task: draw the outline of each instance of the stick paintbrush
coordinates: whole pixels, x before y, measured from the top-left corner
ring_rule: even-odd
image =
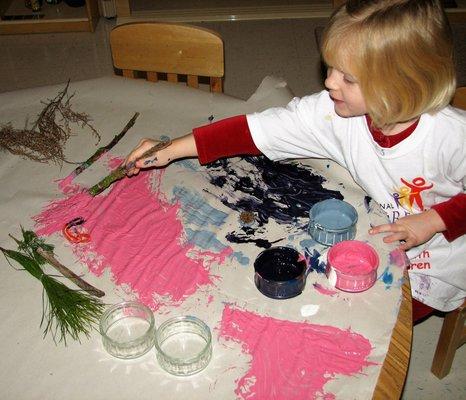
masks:
[[[125,166],[121,165],[117,168],[95,185],[90,188],[88,192],[93,196],[98,195],[116,181],[121,179],[126,176],[127,170],[134,166],[134,163],[139,160],[153,155],[157,152],[169,146],[173,142],[170,140],[166,141],[160,142],[149,149],[145,152],[133,162]]]

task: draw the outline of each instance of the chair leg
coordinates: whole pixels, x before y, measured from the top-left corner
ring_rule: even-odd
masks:
[[[223,92],[222,79],[221,77],[211,77],[210,80],[210,88],[211,92],[221,93]]]
[[[431,372],[440,379],[444,378],[450,371],[455,354],[457,348],[461,345],[464,340],[464,326],[466,315],[465,309],[461,307],[448,313],[445,317],[437,345],[431,368]]]

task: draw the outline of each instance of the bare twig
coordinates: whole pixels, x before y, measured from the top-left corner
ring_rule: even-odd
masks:
[[[36,252],[41,255],[44,259],[60,272],[61,274],[69,279],[82,289],[92,295],[99,297],[105,296],[105,293],[85,281],[58,261],[53,254],[39,247]]]
[[[90,166],[103,155],[113,148],[121,139],[126,133],[134,124],[139,114],[137,111],[120,133],[113,138],[111,142],[110,142],[105,146],[101,147],[90,157],[85,161],[78,166],[71,174],[74,178]]]

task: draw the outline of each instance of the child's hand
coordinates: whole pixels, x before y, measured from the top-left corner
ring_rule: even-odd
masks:
[[[142,139],[137,146],[127,157],[124,163],[127,169],[127,175],[130,176],[138,174],[141,168],[142,169],[153,167],[164,167],[172,161],[178,159],[186,157],[196,157],[198,154],[194,138],[192,134],[189,134],[173,140],[166,144],[165,147],[157,151],[153,154],[147,157],[139,159],[145,152],[161,142],[150,139]]]
[[[152,167],[159,167],[164,166],[171,160],[168,158],[163,156],[163,148],[150,156],[139,159],[144,153],[161,142],[150,139],[142,139],[137,146],[127,157],[124,164],[127,169],[127,175],[130,176],[138,174],[141,169]]]
[[[435,210],[432,209],[418,214],[414,214],[398,219],[395,223],[379,225],[369,230],[369,234],[376,234],[385,232],[389,232],[390,234],[384,237],[383,241],[386,243],[391,243],[397,241],[402,241],[399,247],[402,250],[408,250],[413,247],[417,246],[430,240],[436,233],[444,231],[446,227],[443,221],[439,215]]]

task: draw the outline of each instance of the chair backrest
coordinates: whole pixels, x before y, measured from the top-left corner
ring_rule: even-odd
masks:
[[[165,77],[169,82],[178,82],[186,77],[187,85],[195,88],[199,87],[199,77],[209,78],[210,90],[214,92],[223,92],[222,78],[224,74],[224,49],[223,42],[220,36],[214,32],[200,27],[178,24],[150,22],[137,22],[118,25],[110,31],[110,42],[113,64],[116,69],[122,70],[122,74],[127,77],[136,78],[140,71],[145,72],[147,80],[155,82]]]
[[[455,107],[466,110],[466,87],[461,87],[457,88],[454,96],[452,100],[451,104]]]

